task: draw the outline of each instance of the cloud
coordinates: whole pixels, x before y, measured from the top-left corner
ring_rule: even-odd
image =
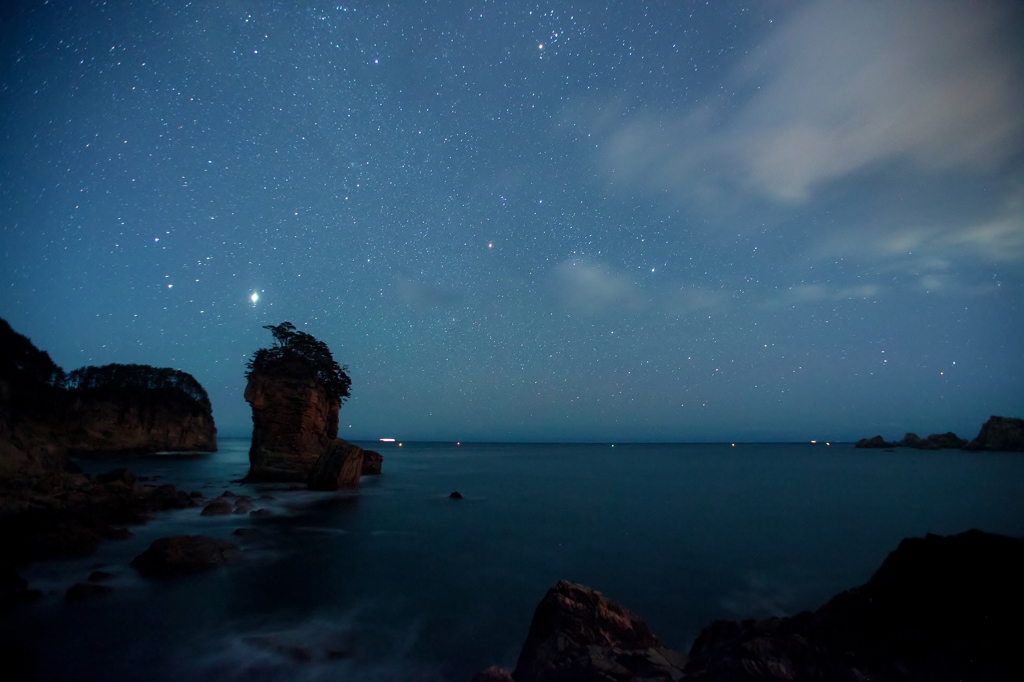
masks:
[[[737,91],[738,108],[718,102],[675,116],[641,114],[608,132],[601,162],[611,182],[639,183],[650,191],[672,191],[699,200],[714,200],[741,188],[772,199],[803,203],[820,187],[887,163],[900,162],[919,172],[991,172],[1019,152],[1024,124],[1024,77],[1019,40],[1019,8],[991,3],[922,2],[818,2],[799,11],[764,46],[735,68],[730,85]]]
[[[565,307],[583,315],[594,315],[606,312],[635,312],[641,310],[646,306],[646,302],[639,289],[627,276],[615,272],[606,265],[576,261],[567,261],[556,268],[554,281],[555,293]]]
[[[399,277],[396,281],[396,288],[400,298],[406,303],[420,309],[451,305],[456,303],[462,298],[459,292],[433,286],[404,277]]]

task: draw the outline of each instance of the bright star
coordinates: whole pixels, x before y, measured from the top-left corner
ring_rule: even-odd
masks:
[[[258,293],[254,292],[250,297],[251,302],[254,304],[259,300],[259,296]]]

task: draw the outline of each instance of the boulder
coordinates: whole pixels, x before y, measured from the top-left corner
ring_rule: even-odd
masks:
[[[202,510],[201,515],[205,516],[231,514],[234,510],[234,506],[231,500],[223,497],[219,497],[209,502]]]
[[[550,680],[609,681],[645,679],[660,680],[681,680],[685,658],[668,649],[652,634],[644,621],[618,604],[605,598],[601,593],[579,584],[561,581],[550,589],[535,611],[528,635],[512,675],[515,682],[541,682]]]
[[[326,491],[358,487],[359,479],[363,466],[363,450],[337,437],[324,451],[315,464],[309,476],[308,484],[309,490],[317,490]]]
[[[227,541],[199,535],[183,535],[163,538],[154,541],[148,549],[130,563],[144,576],[167,577],[212,569],[236,561],[240,554],[237,546]]]
[[[995,451],[1009,451],[1024,452],[1024,419],[993,416],[982,426],[977,437],[963,448],[974,451],[984,450]]]
[[[869,439],[867,438],[863,438],[856,443],[854,447],[861,448],[892,448],[897,447],[900,443],[889,442],[885,441],[880,435],[877,435]]]
[[[459,500],[463,499],[463,495],[459,492],[458,491],[454,491],[449,494],[449,499]]]
[[[371,450],[363,450],[362,475],[380,475],[382,471],[383,456],[378,452]]]

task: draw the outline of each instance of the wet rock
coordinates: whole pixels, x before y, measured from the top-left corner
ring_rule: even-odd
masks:
[[[113,589],[108,586],[92,583],[77,583],[68,588],[65,594],[65,600],[72,601],[86,599],[110,593]]]
[[[492,666],[474,675],[471,682],[513,682],[513,678],[511,674],[502,668],[496,666]]]
[[[262,536],[264,533],[262,529],[250,527],[242,527],[234,530],[232,534],[241,538],[256,537]]]
[[[200,515],[204,516],[231,514],[234,510],[234,506],[231,500],[223,497],[213,499],[204,507]]]
[[[247,501],[241,501],[236,503],[233,509],[233,513],[238,515],[243,514],[248,514],[254,509],[251,503]]]
[[[518,682],[537,682],[560,680],[626,681],[639,679],[662,680],[682,680],[686,658],[666,648],[652,633],[644,621],[620,605],[605,598],[602,594],[582,585],[561,580],[554,588],[550,589],[535,611],[527,637],[512,676]]]
[[[1024,419],[1008,418],[993,415],[982,427],[977,437],[964,447],[972,451],[984,450],[991,451],[1009,451],[1024,452]]]
[[[257,518],[262,518],[274,515],[271,510],[264,508],[259,508],[255,510],[250,512],[250,516]]]
[[[317,461],[310,474],[308,484],[310,490],[328,491],[341,489],[358,487],[359,479],[362,470],[363,454],[362,449],[341,439],[337,438],[327,446],[322,455]]]
[[[224,540],[198,535],[183,535],[157,539],[150,547],[130,563],[144,576],[165,577],[212,569],[235,561],[241,556],[237,546]]]
[[[459,492],[458,491],[454,491],[450,493],[449,498],[450,499],[460,500],[463,499],[463,495]]]
[[[382,470],[383,456],[378,452],[370,450],[363,450],[362,475],[380,475]]]
[[[87,580],[90,582],[103,582],[111,579],[115,576],[111,573],[106,571],[100,570],[95,570],[88,576]]]

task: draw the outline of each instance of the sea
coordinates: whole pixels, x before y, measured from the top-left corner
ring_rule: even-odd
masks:
[[[165,454],[130,460],[82,460],[82,467],[93,473],[127,465],[139,475],[214,497],[225,491],[252,496],[270,516],[201,516],[199,508],[161,513],[125,540],[105,541],[90,558],[36,563],[22,573],[44,598],[0,615],[0,633],[5,649],[30,660],[38,680],[281,680],[469,680],[475,672],[494,664],[513,668],[538,601],[561,578],[590,585],[643,617],[666,645],[685,653],[703,627],[716,619],[764,618],[817,608],[834,594],[865,582],[903,537],[981,530],[1024,537],[1024,454],[861,450],[849,444],[613,444],[359,443],[384,454],[383,475],[363,477],[358,490],[328,493],[238,483],[248,470],[248,439],[221,439],[219,452],[200,455]],[[239,563],[200,574],[164,580],[142,578],[128,563],[159,537],[188,533],[230,539],[243,549]],[[96,570],[110,572],[112,592],[79,601],[65,601],[64,591]],[[239,537],[236,528],[260,529]]]

